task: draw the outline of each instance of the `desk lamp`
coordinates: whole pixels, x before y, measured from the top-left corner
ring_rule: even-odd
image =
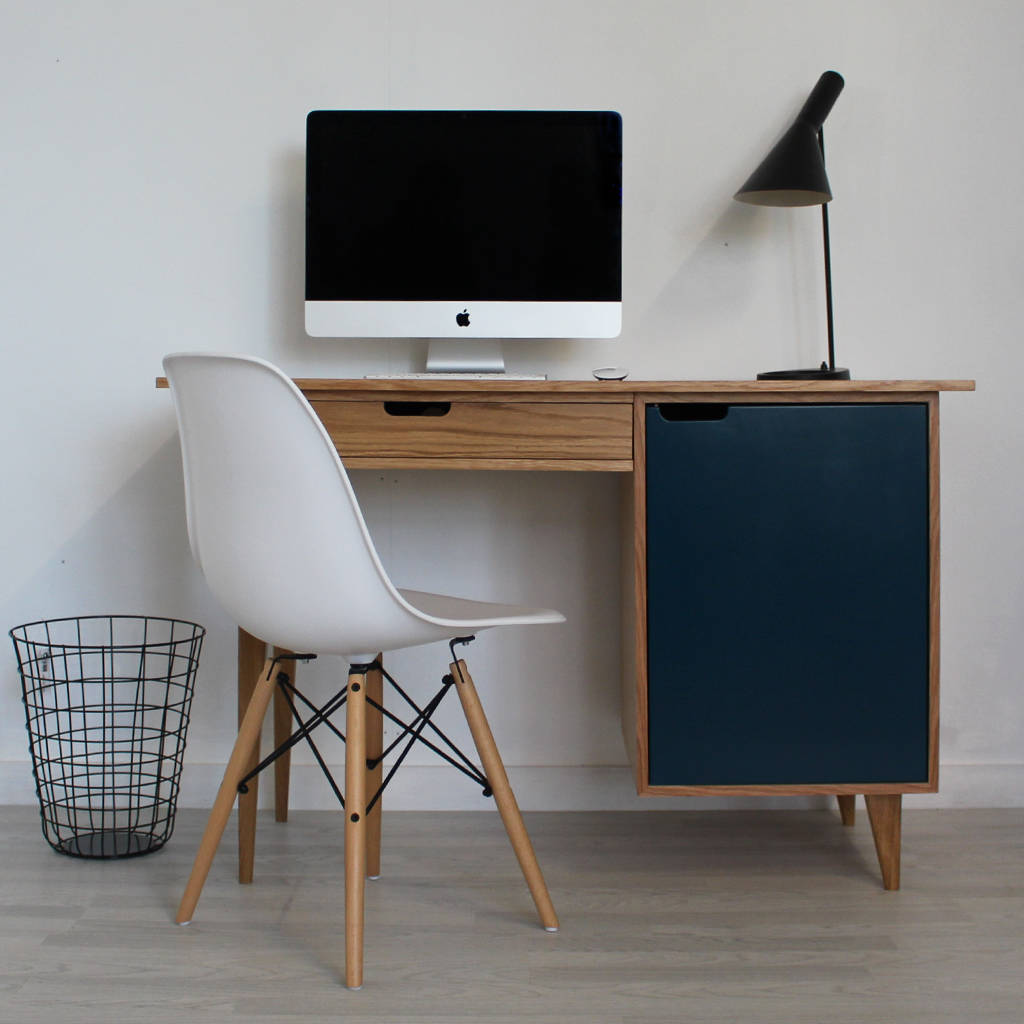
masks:
[[[757,379],[778,380],[850,380],[849,369],[835,367],[829,232],[827,205],[832,196],[825,169],[822,125],[844,85],[844,79],[835,71],[826,71],[820,78],[791,126],[733,198],[752,205],[783,207],[821,205],[822,213],[828,342],[828,361],[821,364],[820,368],[760,372]]]

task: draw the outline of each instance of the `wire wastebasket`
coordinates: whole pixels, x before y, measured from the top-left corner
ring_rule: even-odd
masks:
[[[37,621],[10,630],[18,661],[30,747],[44,837],[56,851],[72,856],[94,858],[128,857],[151,852],[164,845],[172,833],[192,695],[205,629],[193,622],[145,616],[89,616]]]

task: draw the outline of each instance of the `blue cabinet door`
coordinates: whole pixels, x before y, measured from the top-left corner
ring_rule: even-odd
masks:
[[[649,743],[651,785],[737,785],[928,782],[929,664],[928,412],[925,403],[872,404],[758,405],[649,405],[646,412]]]

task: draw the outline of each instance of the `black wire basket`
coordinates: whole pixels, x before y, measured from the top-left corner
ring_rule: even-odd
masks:
[[[205,630],[195,623],[165,618],[140,616],[91,616],[40,621],[18,626],[10,631],[18,660],[30,747],[44,837],[58,853],[87,858],[131,857],[160,849],[172,833],[196,671]]]

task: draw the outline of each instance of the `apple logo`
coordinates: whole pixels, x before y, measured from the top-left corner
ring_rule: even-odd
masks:
[[[463,327],[469,326],[470,322],[470,315],[465,308],[462,312],[457,314],[455,319],[458,326]]]

